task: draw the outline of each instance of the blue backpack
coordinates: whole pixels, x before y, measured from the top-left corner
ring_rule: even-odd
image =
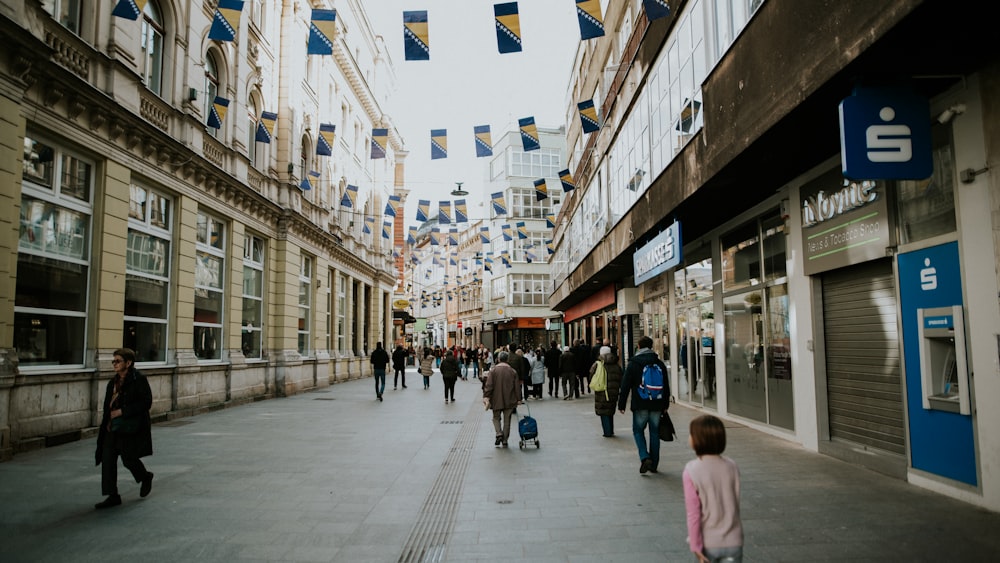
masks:
[[[657,400],[663,398],[664,384],[664,374],[658,363],[655,362],[644,366],[641,379],[638,389],[638,396],[644,400]]]

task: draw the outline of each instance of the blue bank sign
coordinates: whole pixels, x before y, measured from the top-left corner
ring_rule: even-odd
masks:
[[[640,284],[679,264],[682,258],[681,246],[682,242],[681,237],[680,222],[674,222],[667,229],[656,236],[650,242],[638,249],[633,256],[635,285]]]
[[[927,100],[905,89],[885,88],[859,88],[840,103],[842,170],[844,177],[855,180],[896,179],[924,179],[930,176],[933,170],[929,104]]]

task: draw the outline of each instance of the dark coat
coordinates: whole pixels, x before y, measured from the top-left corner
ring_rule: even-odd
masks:
[[[606,393],[603,391],[594,391],[595,401],[595,411],[597,415],[612,416],[615,414],[623,372],[617,357],[614,353],[610,353],[599,357],[604,363],[607,376],[607,388]],[[595,362],[592,367],[590,372],[592,376],[596,369],[597,363]]]
[[[519,381],[530,383],[530,374],[531,368],[529,360],[522,355],[514,353],[509,360],[511,366],[515,368]]]
[[[390,361],[390,357],[384,348],[379,347],[372,352],[370,361],[374,369],[380,369],[384,370]]]
[[[670,395],[669,382],[669,373],[663,363],[651,349],[640,349],[629,362],[624,372],[618,399],[618,410],[624,410],[629,397],[631,395],[631,411],[644,410],[663,412],[669,407],[668,399]],[[639,398],[638,389],[642,379],[642,373],[645,366],[652,363],[658,363],[664,375],[664,385],[663,398],[656,400],[646,400]]]
[[[394,370],[405,370],[405,364],[408,354],[406,350],[400,347],[395,350],[392,355],[392,361]]]
[[[138,422],[138,430],[132,434],[122,434],[122,456],[138,458],[152,455],[151,420],[149,413],[152,403],[151,388],[146,378],[133,367],[125,376],[121,389],[118,403],[124,419],[134,420]],[[103,407],[103,414],[99,431],[95,456],[96,466],[101,464],[104,440],[111,438],[109,429],[112,397],[114,393],[115,375],[107,384]]]
[[[571,351],[566,351],[561,353],[559,364],[559,372],[562,377],[570,377],[576,375],[576,361],[574,355]]]
[[[589,371],[592,361],[590,357],[591,351],[590,347],[585,344],[581,344],[571,350],[574,356],[575,362],[575,371],[578,376],[585,376]]]
[[[457,379],[460,374],[460,367],[457,358],[452,355],[446,355],[439,366],[440,373],[444,379]]]
[[[544,353],[544,363],[550,377],[559,375],[559,365],[562,352],[558,346],[552,346]]]

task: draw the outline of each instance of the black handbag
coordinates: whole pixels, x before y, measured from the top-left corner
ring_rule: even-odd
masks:
[[[658,433],[660,441],[668,441],[666,442],[674,441],[676,433],[673,423],[667,412],[663,411],[660,415]]]
[[[111,420],[111,431],[122,434],[133,434],[137,432],[139,428],[139,421],[132,418],[126,418],[121,416]]]

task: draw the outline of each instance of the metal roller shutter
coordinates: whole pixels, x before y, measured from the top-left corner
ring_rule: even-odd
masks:
[[[825,273],[822,282],[830,429],[831,439],[840,439],[901,455],[905,454],[904,408],[893,270],[891,260],[885,259]]]

